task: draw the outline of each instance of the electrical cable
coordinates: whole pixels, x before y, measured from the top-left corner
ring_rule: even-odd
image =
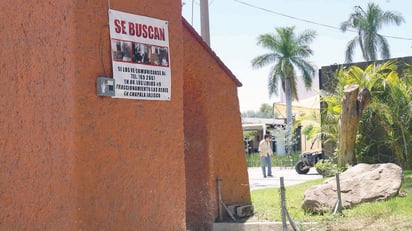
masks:
[[[342,30],[338,27],[329,25],[321,23],[292,16],[278,12],[261,7],[255,5],[239,0],[234,0],[234,1],[247,6],[253,8],[271,13],[276,14],[281,16],[308,23],[313,24],[320,26],[329,28],[333,29]],[[412,40],[412,38],[393,36],[384,35],[380,34],[384,37],[402,40]],[[358,33],[358,31],[350,29],[347,29],[347,31]]]

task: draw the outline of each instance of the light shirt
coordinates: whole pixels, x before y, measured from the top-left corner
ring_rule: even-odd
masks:
[[[267,156],[268,153],[271,157],[273,154],[273,152],[271,147],[271,143],[270,141],[266,141],[264,138],[261,142],[260,140],[259,146],[259,150],[258,148],[260,156],[263,157]]]

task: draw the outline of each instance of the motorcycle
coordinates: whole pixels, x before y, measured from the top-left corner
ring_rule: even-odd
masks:
[[[298,174],[307,174],[312,166],[313,168],[317,162],[324,159],[324,155],[323,151],[308,151],[310,152],[305,152],[301,154],[301,160],[297,161],[297,162],[295,165],[295,169]],[[320,170],[316,169],[316,171],[320,174],[322,174]]]

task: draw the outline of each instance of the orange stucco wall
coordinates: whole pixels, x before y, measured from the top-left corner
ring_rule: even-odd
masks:
[[[243,146],[243,138],[237,91],[237,85],[219,65],[214,54],[210,54],[186,23],[186,29],[183,34],[184,42],[184,110],[185,144],[187,203],[187,215],[188,230],[210,230],[214,220],[218,217],[218,201],[216,177],[224,179],[221,183],[222,199],[227,205],[234,204],[250,204],[250,194],[248,184],[247,168]]]
[[[227,204],[250,203],[250,199],[237,94],[237,85],[214,56],[204,50],[195,36],[187,31],[181,18],[181,1],[159,0],[155,3],[151,0],[93,0],[85,1],[63,0],[50,1],[2,0],[0,6],[3,10],[0,16],[0,70],[2,83],[0,87],[0,230],[187,230],[210,230],[212,223],[217,216],[217,200],[216,177],[223,177],[222,188],[223,199]],[[112,76],[108,19],[108,4],[115,10],[156,18],[168,21],[172,88],[170,101],[151,101],[109,98],[96,95],[96,80],[98,76]]]
[[[0,96],[1,108],[0,117],[1,149],[0,176],[0,230],[185,230],[185,181],[183,137],[183,98],[181,1],[160,0],[155,3],[149,0],[130,1],[114,0],[69,1],[65,0],[49,1],[3,0],[0,4],[2,11],[0,18],[0,41],[2,45],[0,59],[1,75]],[[172,77],[172,101],[150,101],[118,99],[96,96],[96,77],[101,76],[111,76],[111,67],[108,22],[108,1],[113,9],[169,21],[169,36]]]
[[[77,151],[74,145],[75,121],[74,115],[75,105],[75,87],[76,77],[73,72],[75,57],[73,43],[69,43],[73,38],[74,31],[71,13],[67,10],[72,7],[71,3],[40,1],[30,4],[26,1],[1,1],[0,6],[3,10],[0,16],[0,70],[2,83],[0,87],[0,138],[0,230],[56,230],[61,227],[74,230],[77,226],[74,222],[77,216],[77,195],[73,176]]]

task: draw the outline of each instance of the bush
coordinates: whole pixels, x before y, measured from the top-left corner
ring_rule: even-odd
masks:
[[[339,168],[336,162],[332,159],[325,159],[318,161],[315,165],[315,167],[319,174],[320,174],[324,177],[330,177],[336,175],[336,173],[339,173],[344,171],[344,168]]]

